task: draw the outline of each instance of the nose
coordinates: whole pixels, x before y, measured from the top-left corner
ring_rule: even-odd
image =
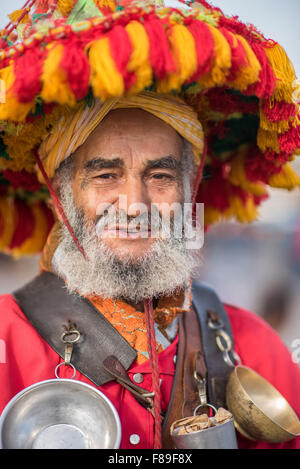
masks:
[[[122,187],[122,193],[119,197],[119,208],[125,210],[128,216],[137,216],[144,212],[145,212],[145,208],[150,209],[150,200],[147,188],[140,177],[132,175],[130,175]]]

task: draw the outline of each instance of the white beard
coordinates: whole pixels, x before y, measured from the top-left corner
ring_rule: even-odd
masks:
[[[131,263],[129,259],[119,260],[113,252],[99,242],[94,246],[90,245],[88,249],[86,244],[84,248],[89,260],[85,260],[75,245],[72,239],[68,235],[62,240],[53,257],[53,266],[57,274],[64,278],[69,289],[77,291],[81,295],[98,295],[107,298],[123,298],[136,303],[148,298],[152,298],[171,294],[178,288],[188,286],[196,262],[180,246],[168,241],[155,241],[149,251],[135,263]]]

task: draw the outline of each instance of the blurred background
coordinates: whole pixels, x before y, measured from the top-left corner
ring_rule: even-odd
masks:
[[[270,199],[262,206],[259,220],[251,225],[240,225],[229,223],[216,226],[207,233],[203,250],[203,262],[201,278],[216,289],[223,301],[251,310],[262,317],[276,329],[288,347],[293,351],[293,342],[300,337],[300,190],[289,193],[273,190],[270,194]],[[299,28],[300,8],[300,0],[285,0],[283,8],[282,0],[215,0],[214,4],[222,9],[225,13],[238,16],[245,22],[252,23],[268,37],[278,41],[283,45],[294,64],[298,76],[300,76],[300,54],[297,37]],[[38,271],[38,257],[16,260],[0,255],[0,293],[9,293],[35,276]],[[12,0],[8,2],[1,0],[0,19],[0,26],[4,26],[8,23],[7,14],[23,6],[24,0]],[[300,175],[300,162],[296,168]]]

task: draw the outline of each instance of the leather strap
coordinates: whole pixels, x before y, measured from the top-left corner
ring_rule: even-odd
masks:
[[[199,324],[196,312],[192,306],[190,311],[184,315],[184,326],[186,339],[184,359],[183,382],[183,401],[182,416],[187,417],[192,416],[195,409],[199,404],[199,396],[196,378],[195,377],[195,372],[197,375],[197,379],[206,379],[207,372],[204,357]]]
[[[163,426],[163,447],[166,449],[175,449],[170,433],[171,426],[175,421],[185,417],[189,417],[193,415],[195,409],[200,403],[197,384],[194,374],[195,371],[199,378],[206,379],[207,373],[203,352],[199,323],[197,315],[193,306],[189,311],[180,317],[179,324],[179,338],[177,351],[176,368],[170,402]]]
[[[60,356],[64,359],[65,345],[61,340],[61,335],[64,331],[64,325],[73,322],[80,333],[80,340],[74,344],[71,361],[74,366],[98,387],[114,379],[112,375],[104,370],[102,363],[109,356],[115,356],[123,367],[127,370],[136,358],[136,352],[108,321],[99,312],[89,301],[75,293],[69,293],[63,280],[51,273],[45,271],[24,287],[12,293],[18,304],[25,315],[37,331]]]
[[[222,353],[217,346],[216,341],[215,331],[209,328],[208,322],[211,318],[221,324],[223,329],[228,335],[233,344],[231,326],[226,312],[216,293],[210,287],[194,281],[192,290],[193,298],[193,306],[189,312],[180,317],[179,326],[179,339],[177,353],[176,368],[171,396],[168,409],[163,426],[163,449],[175,449],[174,445],[170,435],[170,427],[175,421],[185,417],[192,416],[195,409],[200,404],[199,391],[194,375],[195,371],[199,379],[206,379],[207,402],[217,408],[226,406],[226,385],[232,370],[224,361]]]
[[[197,313],[201,332],[202,345],[204,353],[207,372],[208,396],[208,402],[217,408],[226,406],[226,385],[232,370],[224,361],[222,353],[218,347],[216,341],[216,332],[208,326],[209,320],[213,314],[215,319],[222,325],[222,329],[228,334],[232,344],[232,350],[229,356],[234,364],[233,349],[234,351],[234,344],[231,326],[228,316],[222,303],[213,289],[205,284],[198,282],[194,282],[192,288],[193,305]]]
[[[152,411],[153,407],[153,402],[154,394],[134,384],[129,378],[125,369],[121,364],[117,358],[113,356],[108,356],[103,362],[103,367],[107,372],[111,374],[116,381],[130,391],[134,396],[139,403],[148,410]]]

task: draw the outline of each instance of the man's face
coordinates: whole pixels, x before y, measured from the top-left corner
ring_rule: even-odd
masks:
[[[114,208],[116,213],[125,209],[128,218],[140,215],[140,203],[151,215],[151,204],[159,205],[164,203],[166,207],[176,203],[183,203],[183,191],[181,173],[182,140],[172,128],[161,120],[142,110],[126,110],[113,110],[93,132],[86,141],[75,153],[75,168],[72,186],[75,204],[83,214],[87,228],[94,227],[96,222],[105,214],[107,209]],[[118,219],[113,232],[108,226],[102,233],[102,242],[121,258],[137,258],[143,255],[148,251],[155,240],[150,234],[150,224],[139,234],[129,231]],[[160,215],[164,217],[164,209],[160,209]]]

